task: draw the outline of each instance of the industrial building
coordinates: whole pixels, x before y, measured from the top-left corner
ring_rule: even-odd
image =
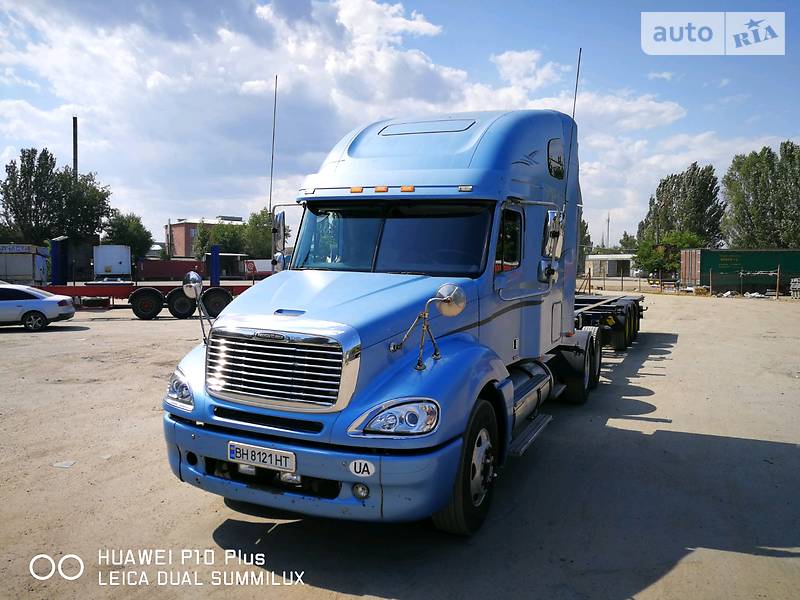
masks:
[[[585,256],[585,271],[587,275],[591,269],[592,277],[630,277],[633,265],[634,254],[590,254]]]
[[[220,216],[212,218],[182,218],[174,222],[169,222],[165,227],[165,237],[168,251],[171,257],[186,258],[194,256],[193,249],[194,240],[200,227],[208,229],[218,224],[229,224],[242,225],[246,222],[242,217],[234,216]]]

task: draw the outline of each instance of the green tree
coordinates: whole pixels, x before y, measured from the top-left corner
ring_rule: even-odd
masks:
[[[582,209],[579,219],[579,234],[578,263],[578,273],[585,273],[585,256],[590,253],[592,249],[592,242],[587,222],[582,217]]]
[[[271,258],[272,246],[272,228],[273,224],[272,217],[268,208],[264,208],[259,211],[252,213],[249,218],[244,230],[245,248],[245,252],[250,256],[254,258]],[[287,242],[291,235],[291,230],[287,225],[286,230],[286,236]]]
[[[11,161],[5,167],[6,177],[0,185],[0,194],[2,194],[2,206],[5,224],[17,229],[25,242],[42,245],[52,234],[53,217],[52,208],[56,194],[55,171],[55,158],[46,148],[39,152],[34,148],[21,149],[18,166],[16,159]]]
[[[661,273],[665,275],[669,273],[677,273],[680,269],[680,250],[688,248],[695,248],[702,247],[703,239],[694,232],[680,232],[672,231],[664,234],[661,240],[657,244],[654,238],[647,238],[639,242],[634,260],[635,263],[647,273]]]
[[[76,180],[71,169],[66,167],[57,172],[55,157],[45,148],[40,152],[34,148],[20,150],[19,165],[15,159],[6,164],[6,177],[0,185],[0,192],[4,225],[17,231],[24,242],[42,244],[48,239],[60,235],[66,235],[74,240],[93,239],[101,232],[103,219],[110,215],[109,189],[98,184],[95,174],[80,174]]]
[[[133,259],[145,256],[153,244],[153,238],[150,232],[144,226],[140,217],[133,213],[123,214],[114,208],[104,227],[104,234],[103,243],[125,245],[130,246]]]
[[[66,235],[75,240],[93,240],[102,232],[104,221],[113,215],[109,200],[111,193],[108,187],[99,185],[95,173],[79,174],[76,179],[71,168],[65,167],[55,173],[55,184],[56,192],[51,209],[52,217],[51,236]]]
[[[636,251],[638,243],[637,242],[636,237],[624,231],[622,236],[619,241],[619,247],[623,253],[628,253],[632,251]]]
[[[719,196],[719,187],[717,178],[711,165],[700,167],[695,161],[684,172],[670,175],[661,179],[654,195],[650,197],[648,213],[638,227],[637,237],[639,241],[650,238],[660,241],[665,234],[676,231],[693,233],[701,239],[700,247],[719,247],[722,240],[721,221],[725,211],[725,202]]]
[[[210,233],[210,245],[220,245],[220,252],[233,253],[244,253],[245,249],[245,225],[226,223],[219,223],[212,227]]]
[[[723,180],[724,192],[728,205],[723,224],[726,240],[729,246],[743,248],[800,248],[800,146],[790,141],[786,141],[781,144],[778,155],[770,148],[765,146],[758,152],[735,156]]]
[[[272,217],[268,208],[263,208],[262,210],[252,213],[249,218],[244,230],[245,251],[250,257],[257,258],[271,258],[272,254]]]
[[[23,240],[22,235],[13,223],[9,223],[0,217],[0,243],[21,243]]]
[[[198,225],[194,241],[193,242],[193,254],[197,260],[205,260],[205,254],[209,251],[211,243],[210,228],[206,226],[202,219]]]

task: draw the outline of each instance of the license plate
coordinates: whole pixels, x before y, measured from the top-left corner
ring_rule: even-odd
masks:
[[[281,471],[292,472],[296,471],[296,458],[294,453],[286,451],[250,445],[231,441],[228,444],[228,460],[233,462],[252,465],[269,469]]]

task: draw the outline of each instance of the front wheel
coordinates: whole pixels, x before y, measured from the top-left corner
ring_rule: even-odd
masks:
[[[493,484],[497,468],[499,447],[497,418],[493,409],[489,402],[483,399],[479,399],[473,411],[464,440],[459,470],[457,474],[452,496],[447,506],[432,516],[434,524],[440,530],[460,535],[471,535],[479,529],[485,520],[491,503]]]
[[[42,313],[38,311],[31,311],[23,315],[22,319],[22,323],[25,329],[29,331],[36,332],[43,330],[47,326],[48,322],[46,316]]]

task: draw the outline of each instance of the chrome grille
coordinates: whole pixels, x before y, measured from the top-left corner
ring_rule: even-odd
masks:
[[[214,330],[210,336],[206,356],[206,383],[208,391],[215,396],[245,403],[260,405],[279,403],[300,403],[328,407],[337,403],[342,373],[343,353],[341,346],[335,341],[316,338],[312,341],[300,340],[278,334],[278,338],[286,337],[284,342],[255,337],[253,331],[241,332],[225,330]]]

